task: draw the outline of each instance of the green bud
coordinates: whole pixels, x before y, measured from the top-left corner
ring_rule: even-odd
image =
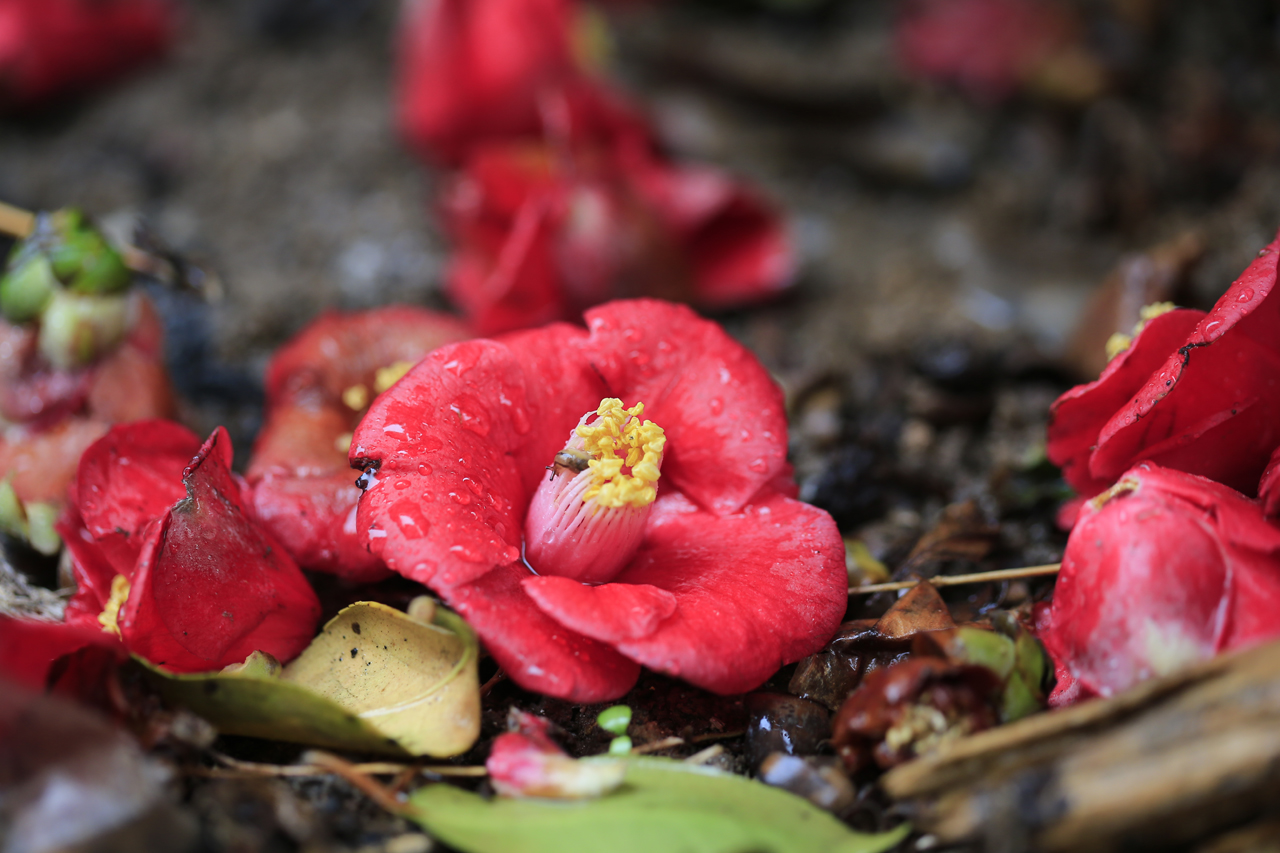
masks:
[[[597,723],[605,730],[616,735],[624,735],[631,721],[632,711],[628,705],[617,705],[606,709],[597,716]]]
[[[1011,722],[1022,718],[1040,710],[1044,704],[1044,695],[1030,687],[1019,672],[1015,672],[1006,684],[1001,699],[1000,718],[1002,722]]]
[[[10,478],[6,477],[0,484],[0,530],[13,536],[26,539],[26,517],[21,503],[12,486]]]
[[[1001,634],[980,628],[962,627],[955,630],[954,638],[947,650],[948,657],[961,662],[983,666],[994,671],[999,679],[1004,680],[1008,678],[1014,667],[1015,659],[1015,646],[1013,641]]]
[[[16,257],[17,266],[11,266],[0,281],[0,310],[11,323],[23,323],[36,319],[48,304],[58,286],[48,258],[40,253],[25,253]]]
[[[46,246],[54,273],[73,293],[90,294],[116,293],[127,288],[131,281],[131,274],[119,254],[78,210],[66,209],[50,215],[53,234],[47,239]]]
[[[54,527],[59,514],[58,508],[52,504],[40,502],[33,502],[24,505],[27,521],[28,541],[36,551],[49,556],[56,554],[61,547],[62,542]]]
[[[42,316],[38,343],[40,351],[55,367],[66,369],[89,364],[100,355],[112,349],[122,341],[128,329],[128,298],[121,295],[106,296],[74,295],[64,292],[57,292]]]
[[[610,744],[608,750],[608,754],[613,755],[624,755],[628,754],[632,748],[632,741],[630,737],[626,736],[621,736],[613,739]]]

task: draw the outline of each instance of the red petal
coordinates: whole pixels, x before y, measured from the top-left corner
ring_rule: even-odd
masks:
[[[44,502],[60,504],[67,499],[67,490],[75,475],[77,463],[85,449],[102,436],[109,426],[104,422],[76,417],[66,419],[49,429],[31,433],[22,428],[15,428],[0,440],[0,470],[6,473],[17,496],[24,502]]]
[[[558,88],[577,74],[570,41],[575,6],[565,0],[441,0],[407,6],[398,37],[397,106],[399,124],[404,135],[426,158],[457,163],[477,140],[535,134],[541,128],[540,99],[544,92]]]
[[[244,510],[240,486],[229,469],[231,450],[226,431],[219,427],[207,440],[184,476],[188,497],[169,510],[147,538],[125,607],[118,618],[127,647],[151,661],[174,671],[206,671],[244,660],[253,650],[262,650],[286,662],[310,642],[321,609],[315,594],[290,557]]]
[[[655,158],[646,158],[644,163],[631,169],[629,175],[642,195],[654,206],[657,219],[672,231],[686,252],[693,268],[694,298],[700,305],[710,308],[734,307],[773,297],[794,283],[796,262],[786,230],[776,211],[744,185],[717,170],[705,167],[673,166]]]
[[[487,649],[515,682],[526,689],[578,703],[589,703],[613,700],[623,695],[636,683],[640,667],[608,646],[569,630],[542,613],[521,587],[522,582],[533,575],[520,563],[500,567],[474,582],[444,590],[444,599],[464,617],[483,639]]]
[[[350,455],[353,467],[377,466],[377,477],[360,499],[357,525],[373,550],[395,571],[439,589],[468,582],[497,566],[519,560],[526,492],[514,453],[545,425],[533,419],[524,391],[528,380],[509,348],[493,341],[478,340],[447,346],[430,354],[389,392],[376,400],[354,434]]]
[[[1090,463],[1090,472],[1097,479],[1115,478],[1139,459],[1149,459],[1168,467],[1206,476],[1249,494],[1255,494],[1259,478],[1273,449],[1280,443],[1280,299],[1268,299],[1275,284],[1280,248],[1279,240],[1269,245],[1221,298],[1186,341],[1103,428]]]
[[[1053,403],[1048,431],[1046,451],[1050,461],[1063,468],[1064,479],[1082,496],[1091,497],[1109,486],[1113,480],[1098,480],[1089,475],[1089,459],[1102,429],[1118,410],[1145,385],[1150,377],[1186,339],[1205,313],[1181,308],[1162,314],[1150,320],[1129,347],[1112,359],[1094,382],[1071,389]]]
[[[561,623],[610,644],[651,636],[662,622],[675,612],[677,600],[673,594],[655,586],[630,583],[612,583],[590,586],[568,578],[554,576],[536,577],[530,576],[523,581],[523,587],[538,607]]]
[[[1274,520],[1280,517],[1280,446],[1273,453],[1264,472],[1261,477],[1258,492],[1259,500],[1263,507],[1264,513],[1268,518]]]
[[[453,317],[409,306],[393,306],[356,313],[323,315],[276,353],[267,371],[268,415],[247,473],[254,488],[253,502],[256,516],[300,564],[306,568],[336,573],[352,581],[374,581],[389,573],[381,560],[370,553],[356,531],[355,512],[360,493],[345,453],[337,443],[357,425],[360,415],[342,402],[343,391],[360,383],[371,389],[378,369],[403,361],[417,362],[428,352],[444,344],[471,336],[467,328]]]
[[[843,545],[831,516],[811,506],[777,495],[764,495],[737,514],[718,517],[696,507],[680,494],[668,493],[657,502],[644,547],[613,584],[569,590],[565,584],[538,584],[534,601],[555,619],[591,637],[611,642],[624,654],[649,667],[721,694],[742,692],[758,686],[779,668],[819,649],[834,632],[847,608],[847,583]],[[630,605],[613,587],[651,585],[675,595],[676,610],[646,637],[626,638],[640,623],[627,624],[628,612],[610,611],[610,605]]]
[[[447,293],[463,310],[482,334],[495,334],[568,318],[570,310],[555,252],[561,217],[550,199],[540,195],[528,198],[511,222],[499,249],[489,256],[472,246],[455,260],[447,281]]]
[[[195,434],[181,425],[168,421],[153,420],[115,426],[86,450],[80,460],[75,490],[78,514],[93,542],[117,573],[131,578],[141,550],[144,528],[187,494],[182,482],[183,472],[201,449],[201,442]],[[77,539],[76,532],[63,532],[65,542]]]
[[[45,690],[51,669],[58,658],[89,646],[101,647],[117,653],[121,661],[127,656],[116,637],[101,630],[86,626],[18,618],[0,613],[0,647],[5,651],[0,657],[0,675],[21,685],[41,692]]]
[[[785,469],[787,430],[782,393],[753,354],[728,336],[719,325],[702,319],[686,307],[655,300],[614,301],[586,313],[591,335],[583,346],[591,362],[604,378],[611,393],[630,405],[638,401],[645,403],[644,417],[664,427],[668,440],[662,475],[705,508],[720,515],[733,513],[746,503],[762,486]]]

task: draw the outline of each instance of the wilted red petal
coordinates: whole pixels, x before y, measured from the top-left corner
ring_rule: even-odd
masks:
[[[320,610],[317,597],[290,557],[245,511],[240,485],[229,469],[231,449],[225,430],[217,428],[184,475],[188,497],[168,511],[146,539],[127,602],[118,617],[122,635],[130,650],[161,666],[178,672],[213,670],[242,660],[255,650],[262,650],[285,662],[294,656],[311,641]]]
[[[149,299],[136,294],[132,298],[137,318],[127,337],[115,350],[101,358],[92,369],[92,381],[88,392],[87,409],[91,417],[113,423],[173,417],[175,413],[174,395],[164,362],[163,326]]]
[[[1280,635],[1275,613],[1280,604],[1280,531],[1266,523],[1257,504],[1219,483],[1145,462],[1126,472],[1112,496],[1100,505],[1087,504],[1069,539],[1046,626],[1040,633],[1056,664],[1066,667],[1085,688],[1108,696],[1139,681],[1228,649]]]
[[[610,647],[572,631],[545,615],[524,591],[520,583],[533,575],[522,564],[507,564],[470,583],[444,589],[442,594],[448,604],[460,613],[483,639],[487,649],[516,683],[527,689],[579,703],[591,703],[615,699],[625,694],[638,680],[639,666]]]
[[[87,647],[100,647],[116,653],[121,661],[127,656],[117,638],[94,627],[24,618],[0,614],[0,649],[4,650],[0,658],[0,675],[18,684],[40,692],[45,691],[52,667],[57,659]]]
[[[49,429],[38,431],[29,431],[21,428],[10,431],[0,442],[0,471],[6,472],[16,495],[24,502],[45,502],[60,504],[65,500],[68,487],[75,475],[78,461],[84,450],[105,433],[109,426],[106,422],[81,418],[67,418]]]
[[[432,160],[453,163],[460,161],[470,146],[481,140],[536,134],[541,128],[540,99],[548,92],[563,86],[578,73],[570,40],[576,6],[566,0],[441,0],[406,5],[398,36],[397,85],[397,113],[401,131],[422,154]]]
[[[669,230],[687,257],[692,271],[693,301],[706,308],[737,307],[773,297],[794,283],[796,262],[787,231],[777,211],[746,186],[718,170],[706,167],[675,166],[648,156],[643,164],[636,163],[628,174],[640,194],[654,207],[656,219]]]
[[[1097,479],[1114,479],[1139,459],[1149,459],[1163,466],[1206,476],[1249,494],[1255,494],[1259,478],[1273,449],[1280,443],[1280,299],[1267,299],[1275,285],[1280,242],[1272,242],[1230,287],[1177,351],[1165,363],[1101,431],[1089,471]]]
[[[847,607],[847,580],[840,537],[830,516],[806,504],[776,495],[763,495],[736,514],[718,517],[702,510],[677,493],[667,493],[657,501],[644,546],[630,565],[610,585],[572,588],[551,578],[534,580],[534,601],[557,621],[584,634],[614,644],[624,654],[649,667],[721,694],[736,693],[756,687],[780,667],[815,651],[833,634]],[[647,584],[674,595],[674,614],[662,621],[645,614],[633,623],[621,607],[632,603],[613,588]],[[631,636],[647,623],[655,627],[646,636]],[[645,596],[657,606],[656,596]]]
[[[183,472],[200,450],[201,442],[195,434],[181,425],[168,421],[153,420],[114,426],[81,455],[73,497],[78,515],[94,544],[117,573],[131,577],[142,547],[142,535],[146,527],[187,494],[182,482]],[[74,541],[82,537],[68,525],[58,527],[65,541]]]
[[[436,312],[407,306],[393,306],[349,314],[325,313],[277,352],[267,370],[267,415],[248,470],[256,516],[302,566],[360,581],[376,580],[388,574],[383,562],[370,553],[356,534],[355,513],[360,493],[340,442],[359,422],[360,414],[343,403],[343,393],[352,386],[364,385],[372,395],[377,370],[402,362],[415,363],[436,347],[471,336],[467,328],[456,319]]]
[[[448,295],[458,304],[482,334],[495,334],[567,318],[569,307],[560,264],[555,255],[561,216],[550,199],[536,195],[526,201],[513,218],[498,250],[490,256],[474,247],[465,247],[453,261],[447,281]]]
[[[1280,517],[1280,446],[1273,453],[1260,480],[1258,492],[1259,500],[1263,507],[1264,514],[1270,519],[1274,520]]]
[[[1077,386],[1062,395],[1052,405],[1046,448],[1048,458],[1063,469],[1064,478],[1081,496],[1090,497],[1109,486],[1113,480],[1098,480],[1089,475],[1089,460],[1102,429],[1118,410],[1146,385],[1150,377],[1186,339],[1205,315],[1199,311],[1180,309],[1161,314],[1149,321],[1128,348],[1114,357],[1094,382]]]
[[[639,400],[645,404],[644,416],[665,428],[668,442],[662,475],[704,507],[718,514],[734,513],[765,484],[786,468],[787,427],[782,392],[748,349],[730,338],[719,325],[703,319],[686,307],[656,300],[615,301],[586,313],[591,336],[583,345],[592,365],[601,372],[611,392],[629,405]]]

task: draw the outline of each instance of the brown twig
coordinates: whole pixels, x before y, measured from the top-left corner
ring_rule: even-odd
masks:
[[[0,202],[0,232],[21,239],[26,237],[34,230],[35,214],[20,208]]]
[[[1060,563],[959,575],[941,575],[927,580],[936,587],[951,586],[994,581],[1003,581],[1057,574],[1061,567]],[[922,581],[918,579],[852,587],[848,591],[849,595],[860,595],[907,589],[915,586]]]
[[[661,740],[651,742],[635,747],[629,751],[631,755],[642,755],[682,745],[685,743],[684,739],[677,737],[668,737]]]
[[[304,763],[289,765],[279,765],[244,761],[221,753],[213,752],[213,757],[226,768],[244,775],[265,776],[318,776],[332,772],[327,766],[314,763]],[[429,773],[441,776],[476,777],[488,774],[483,766],[438,765],[420,765],[392,762],[368,762],[349,765],[358,772],[369,775],[394,775],[407,770],[417,773]]]
[[[506,674],[504,670],[500,668],[481,686],[479,693],[482,699],[486,697],[496,685],[506,678]]]
[[[305,762],[324,768],[333,774],[341,777],[387,811],[396,814],[403,814],[411,809],[403,802],[392,791],[359,769],[359,765],[347,761],[333,754],[317,750],[312,750],[304,753],[303,758]]]

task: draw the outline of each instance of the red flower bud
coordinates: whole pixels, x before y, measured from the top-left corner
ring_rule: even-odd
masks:
[[[1051,606],[1040,628],[1041,637],[1060,670],[1066,669],[1084,694],[1112,695],[1138,682],[1228,650],[1280,637],[1280,530],[1267,523],[1258,504],[1219,483],[1144,462],[1125,473],[1114,487],[1086,504],[1068,542]]]

